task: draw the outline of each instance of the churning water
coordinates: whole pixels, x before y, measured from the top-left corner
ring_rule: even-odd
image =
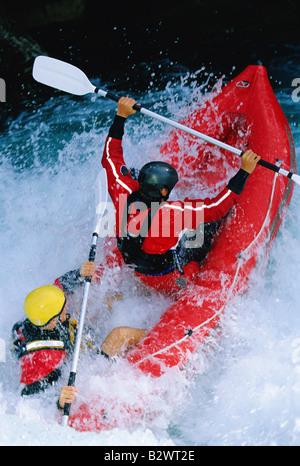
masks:
[[[194,377],[187,379],[182,375],[175,381],[169,375],[160,381],[153,397],[153,410],[160,415],[152,424],[145,420],[130,429],[123,427],[100,433],[79,433],[67,427],[62,435],[55,404],[60,388],[52,388],[41,395],[25,399],[20,398],[19,366],[10,352],[10,334],[13,324],[23,317],[23,299],[33,288],[50,283],[65,272],[79,267],[87,256],[95,220],[94,185],[99,170],[104,142],[115,112],[115,104],[95,97],[74,98],[67,95],[56,94],[46,104],[37,103],[30,110],[9,121],[0,141],[0,215],[1,219],[0,240],[1,248],[0,279],[2,284],[0,294],[0,445],[300,445],[300,286],[300,188],[296,185],[290,207],[270,251],[267,263],[258,264],[252,275],[250,290],[229,304],[223,319],[222,334],[212,345],[210,352],[196,356],[194,363]],[[131,277],[127,277],[119,284],[113,276],[108,276],[101,286],[95,285],[91,291],[89,307],[89,325],[97,328],[96,335],[100,341],[111,328],[117,325],[152,326],[168,303],[152,292],[142,292]],[[107,361],[97,361],[84,353],[78,371],[78,383],[81,402],[92,392],[100,391],[105,399],[110,390],[118,397],[127,392],[134,398],[136,391],[146,397],[151,387],[147,379],[140,388],[137,381],[126,379],[127,366],[120,363],[106,380]],[[204,91],[198,83],[215,80],[202,71],[193,75],[174,76],[162,91],[150,91],[140,98],[146,107],[175,119],[185,117],[189,103],[200,98]],[[140,167],[156,154],[168,130],[165,126],[136,114],[127,122],[124,140],[125,158],[132,166]],[[293,88],[277,85],[277,97],[290,123],[300,165],[300,104],[292,95]],[[287,58],[273,61],[271,72],[283,76],[296,74],[297,62]],[[120,288],[126,299],[114,303],[111,313],[103,304],[105,291]],[[74,313],[80,304],[80,295],[74,297]],[[100,263],[103,252],[100,239],[97,256]],[[66,383],[69,368],[65,372]]]

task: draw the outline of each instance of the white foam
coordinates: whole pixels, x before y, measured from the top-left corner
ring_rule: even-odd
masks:
[[[134,374],[129,378],[126,363],[119,363],[107,378],[108,361],[81,355],[78,374],[79,402],[98,391],[106,401],[108,396],[126,398],[129,391],[132,401],[152,397],[150,405],[159,414],[153,424],[142,420],[134,429],[120,428],[98,434],[77,432],[68,427],[63,434],[55,404],[59,389],[51,389],[38,397],[19,399],[19,371],[17,363],[10,354],[10,331],[13,324],[23,317],[22,305],[26,294],[35,287],[51,282],[66,271],[77,268],[87,256],[94,222],[93,185],[97,174],[105,138],[114,112],[113,103],[86,101],[84,106],[65,97],[51,101],[32,115],[22,115],[11,124],[10,131],[2,136],[2,162],[0,176],[1,255],[0,274],[1,355],[0,371],[0,445],[7,445],[199,445],[299,445],[300,441],[300,365],[299,348],[300,326],[299,322],[300,222],[299,204],[300,194],[296,187],[289,211],[271,250],[266,274],[257,268],[252,277],[252,285],[248,293],[234,301],[224,316],[222,336],[211,341],[211,352],[200,352],[189,371],[196,376],[189,381],[181,374],[172,378],[172,374],[154,382],[145,377],[137,381]],[[140,293],[135,282],[128,277],[118,284],[109,275],[100,287],[92,286],[89,306],[95,332],[99,342],[115,325],[152,326],[168,303],[153,293]],[[129,165],[140,167],[147,159],[157,155],[165,129],[151,121],[132,118],[125,135],[125,156]],[[162,97],[171,103],[166,111],[163,98],[159,109],[168,113],[179,105],[181,113],[190,97],[184,81],[178,86],[169,85]],[[101,303],[106,293],[120,285],[125,299],[114,303],[112,313]],[[297,147],[300,139],[296,129],[292,127]],[[80,303],[80,293],[74,296],[74,306]],[[290,107],[291,103],[285,94],[282,102]],[[100,240],[97,260],[103,256]],[[67,381],[68,366],[64,375]]]

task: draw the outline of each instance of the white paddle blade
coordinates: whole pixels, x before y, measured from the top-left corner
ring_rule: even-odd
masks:
[[[300,185],[300,176],[296,174],[294,174],[292,175],[292,179],[296,184]]]
[[[91,83],[85,74],[78,68],[70,64],[57,59],[45,56],[37,56],[34,62],[32,75],[34,79],[41,83],[56,89],[76,95],[84,95],[93,92],[97,88],[91,84]]]

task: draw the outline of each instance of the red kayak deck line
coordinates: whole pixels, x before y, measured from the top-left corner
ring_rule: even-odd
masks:
[[[250,176],[236,206],[224,222],[203,265],[195,282],[183,288],[175,302],[165,311],[160,320],[136,348],[130,351],[127,356],[128,361],[147,375],[159,377],[170,368],[182,369],[188,362],[191,356],[203,343],[212,330],[217,327],[225,307],[232,298],[248,289],[248,278],[256,263],[262,248],[268,249],[275,236],[292,196],[294,182],[258,165],[255,172]],[[243,72],[230,82],[215,96],[205,103],[182,123],[243,150],[250,148],[271,164],[281,163],[280,167],[292,172],[296,172],[296,160],[294,143],[288,123],[270,85],[264,66],[248,66]],[[201,184],[220,191],[241,165],[239,157],[222,149],[216,148],[195,138],[177,131],[172,131],[167,142],[161,149],[162,159],[170,162],[179,170],[180,178],[185,179],[192,176],[194,180],[201,179]],[[99,412],[97,416],[88,405],[83,405],[71,417],[71,425],[80,430],[98,430],[118,425],[114,421],[104,420]],[[228,164],[232,171],[228,174]]]

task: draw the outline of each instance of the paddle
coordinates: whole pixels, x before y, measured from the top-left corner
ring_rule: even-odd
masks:
[[[92,240],[89,255],[89,261],[94,263],[95,259],[98,238],[101,226],[102,219],[106,208],[108,195],[106,172],[103,168],[99,174],[97,180],[97,188],[96,192],[97,196],[96,201],[96,212],[99,216],[97,223],[92,236]],[[75,382],[78,362],[83,330],[89,291],[92,279],[92,276],[86,276],[85,281],[79,320],[77,329],[76,340],[74,348],[73,358],[68,382],[68,386],[74,386]],[[71,404],[66,403],[64,407],[61,426],[66,426],[68,422]]]
[[[89,93],[96,93],[101,96],[118,102],[120,97],[112,92],[103,90],[98,88],[92,84],[84,73],[80,69],[75,66],[59,60],[45,56],[38,56],[35,60],[33,68],[33,76],[35,80],[39,82],[54,88],[60,90],[77,95],[85,95]],[[209,136],[185,126],[151,111],[139,105],[135,104],[133,108],[143,114],[158,120],[178,129],[186,132],[203,140],[233,153],[237,155],[242,156],[244,152],[227,144],[217,140]],[[300,186],[300,176],[279,167],[261,159],[257,164],[291,179]]]

